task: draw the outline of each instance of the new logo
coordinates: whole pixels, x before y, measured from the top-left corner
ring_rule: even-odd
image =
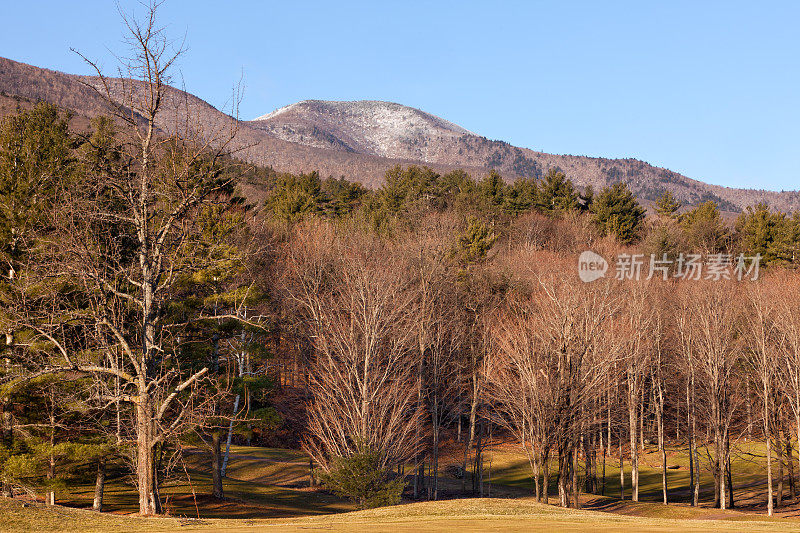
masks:
[[[602,256],[592,251],[587,250],[581,253],[578,259],[578,272],[580,279],[584,282],[591,282],[603,277],[608,269],[608,263]]]

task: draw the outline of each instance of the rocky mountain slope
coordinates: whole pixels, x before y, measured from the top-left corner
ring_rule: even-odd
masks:
[[[358,101],[352,102],[308,100],[289,105],[251,121],[252,126],[285,140],[318,147],[393,158],[412,159],[427,162],[435,162],[444,155],[436,152],[436,148],[467,135],[474,136],[471,132],[443,119],[416,109],[390,102],[372,101]]]
[[[541,177],[551,166],[561,169],[579,185],[590,185],[597,189],[617,181],[625,181],[642,200],[654,200],[668,189],[684,203],[693,205],[706,200],[715,200],[724,210],[735,211],[762,201],[778,209],[789,210],[800,208],[800,195],[796,192],[778,192],[720,187],[691,179],[667,169],[656,167],[635,159],[612,159],[542,153],[479,136],[445,120],[416,109],[393,103],[374,101],[334,102],[307,100],[284,107],[251,121],[250,125],[282,139],[304,145],[360,154],[417,160],[425,163],[498,169],[506,178]]]
[[[425,164],[440,172],[461,168],[477,176],[496,168],[508,180],[524,177],[540,177],[552,167],[561,169],[578,185],[598,188],[617,181],[625,181],[642,200],[652,200],[668,189],[683,203],[690,205],[713,199],[725,210],[735,211],[762,201],[783,211],[800,209],[800,193],[727,188],[704,183],[634,159],[611,159],[542,153],[482,137],[443,119],[416,109],[393,103],[373,101],[345,102],[305,101],[290,105],[250,121],[238,121],[195,96],[173,88],[169,99],[175,115],[190,109],[197,128],[208,136],[221,129],[239,128],[233,147],[239,157],[258,165],[269,165],[279,171],[302,172],[317,170],[324,176],[343,176],[376,188],[381,184],[386,170],[394,165]],[[0,114],[13,111],[12,101],[49,101],[86,118],[108,113],[106,104],[92,87],[97,85],[97,78],[71,75],[0,58]],[[165,120],[161,127],[169,132],[169,121]]]

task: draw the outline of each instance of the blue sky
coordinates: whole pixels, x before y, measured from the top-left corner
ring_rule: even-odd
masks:
[[[608,157],[635,157],[717,185],[776,189],[800,189],[800,2],[616,2],[538,1],[518,2],[304,2],[208,1],[168,0],[161,10],[161,21],[176,38],[186,37],[188,51],[179,66],[186,89],[220,108],[229,100],[232,87],[243,74],[246,89],[240,115],[249,119],[302,99],[369,99],[395,101],[439,115],[483,136],[547,152]],[[0,56],[72,73],[88,73],[86,66],[68,48],[75,47],[113,71],[113,53],[122,51],[122,27],[113,1],[47,1],[10,2],[2,7],[5,19],[0,37]],[[138,2],[121,1],[123,10],[141,10]]]

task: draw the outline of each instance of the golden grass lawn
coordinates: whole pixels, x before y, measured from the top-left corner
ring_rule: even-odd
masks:
[[[126,532],[157,531],[273,531],[290,532],[316,530],[339,531],[481,531],[613,531],[625,530],[648,531],[800,531],[800,521],[776,518],[770,519],[744,514],[731,514],[727,519],[703,520],[688,518],[636,517],[591,511],[562,509],[520,499],[463,499],[438,502],[422,502],[381,509],[293,519],[226,519],[142,518],[95,513],[91,511],[59,507],[49,508],[38,505],[24,507],[21,502],[0,500],[0,528],[4,531],[103,531]]]
[[[75,486],[67,493],[58,495],[58,502],[69,506],[50,508],[37,504],[0,499],[0,531],[254,531],[258,530],[291,531],[323,530],[338,531],[529,531],[533,530],[584,531],[611,531],[624,530],[647,531],[800,531],[800,512],[784,511],[780,517],[770,519],[758,514],[691,507],[680,503],[667,506],[660,504],[661,479],[658,467],[660,455],[651,448],[642,457],[642,502],[619,501],[619,478],[616,459],[608,458],[606,497],[587,495],[583,504],[590,509],[572,510],[538,504],[530,498],[532,484],[527,460],[512,446],[497,446],[486,454],[491,469],[492,495],[505,498],[464,499],[414,503],[376,510],[352,512],[352,505],[334,496],[307,488],[309,462],[302,452],[278,449],[234,447],[225,484],[227,500],[220,502],[209,497],[210,487],[205,454],[188,454],[186,464],[192,483],[181,481],[167,484],[163,491],[171,518],[141,518],[126,515],[136,511],[136,493],[124,477],[108,482],[105,501],[107,514],[72,508],[90,506],[93,490],[92,483]],[[758,510],[763,473],[759,444],[743,444],[734,466],[742,485],[737,490],[737,498],[746,510]],[[680,499],[688,478],[687,457],[679,447],[669,450],[669,483],[676,500]],[[714,483],[706,472],[703,485],[707,495]],[[444,477],[443,486],[460,487],[460,481]],[[444,460],[457,462],[458,456]]]

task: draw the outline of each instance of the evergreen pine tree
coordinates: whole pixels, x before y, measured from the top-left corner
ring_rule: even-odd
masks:
[[[603,235],[613,235],[622,243],[629,244],[635,241],[639,236],[646,211],[638,203],[632,193],[624,183],[617,183],[609,187],[604,188],[592,203],[592,210],[595,221]]]
[[[670,191],[666,191],[655,201],[655,210],[657,214],[663,217],[673,219],[677,218],[677,213],[681,206],[681,205],[674,197]]]

